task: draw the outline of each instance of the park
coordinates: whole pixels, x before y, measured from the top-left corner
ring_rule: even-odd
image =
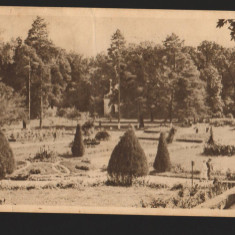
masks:
[[[53,43],[49,33],[47,20],[38,15],[33,21],[24,40],[20,37],[6,41],[1,41],[0,48],[1,61],[0,72],[0,205],[36,205],[53,206],[151,208],[190,209],[194,208],[217,209],[235,209],[235,92],[234,47],[228,48],[213,41],[204,40],[197,46],[186,46],[183,39],[174,33],[168,34],[160,44],[150,41],[127,44],[122,31],[118,29],[113,33],[106,52],[101,52],[90,58],[73,51],[69,52]],[[233,41],[234,20],[217,19],[214,23],[217,30],[227,26]]]

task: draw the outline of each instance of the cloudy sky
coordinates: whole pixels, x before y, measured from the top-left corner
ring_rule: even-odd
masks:
[[[235,12],[183,11],[147,10],[89,9],[55,8],[30,8],[0,7],[0,29],[3,30],[2,37],[6,40],[20,36],[25,39],[33,21],[37,15],[44,17],[49,24],[49,33],[50,37],[56,45],[66,49],[69,51],[72,50],[87,56],[92,56],[101,51],[106,51],[109,46],[111,36],[118,27],[122,31],[128,43],[137,43],[143,41],[153,41],[160,44],[165,38],[165,37],[173,32],[185,40],[186,45],[198,46],[201,41],[206,40],[215,41],[224,46],[231,47],[235,46],[235,42],[231,41],[228,28],[216,29],[216,23],[219,18],[231,18],[235,19]]]

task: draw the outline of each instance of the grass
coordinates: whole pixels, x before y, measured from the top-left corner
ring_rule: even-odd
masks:
[[[15,142],[10,143],[13,149],[16,161],[17,169],[26,166],[26,159],[34,156],[40,147],[46,144],[52,147],[56,150],[58,161],[62,162],[58,165],[54,163],[40,162],[33,162],[30,166],[18,173],[26,176],[32,170],[40,170],[40,174],[33,174],[27,179],[20,181],[8,185],[9,189],[1,193],[7,199],[6,203],[27,204],[67,205],[96,206],[140,207],[140,199],[150,203],[152,199],[157,197],[162,199],[172,197],[177,190],[170,190],[178,178],[191,178],[191,161],[195,162],[194,168],[196,173],[201,170],[203,160],[210,158],[202,155],[204,143],[200,143],[180,142],[174,141],[169,147],[170,158],[173,165],[178,165],[184,170],[174,169],[170,172],[155,176],[148,176],[152,180],[137,179],[131,188],[107,186],[103,183],[107,180],[107,174],[106,169],[112,151],[124,131],[109,131],[111,137],[109,141],[102,143],[94,148],[87,149],[83,158],[79,159],[71,157],[69,145],[73,139],[72,132],[76,124],[74,121],[74,127],[68,129],[62,141],[58,139],[54,142],[28,143],[23,144]],[[215,177],[225,177],[227,171],[229,167],[231,172],[235,172],[235,157],[221,157],[219,156],[212,159]],[[231,144],[235,142],[234,130],[228,127],[215,127],[214,130],[215,141],[220,143]],[[193,139],[197,137],[206,140],[208,133],[205,133],[205,126],[199,126],[199,133],[195,134],[193,127],[189,128],[178,128],[176,138]],[[153,171],[152,164],[156,156],[158,140],[140,140],[140,143],[144,150],[149,162],[150,170]],[[159,133],[144,133],[144,131],[136,131],[137,136],[158,137]],[[34,181],[30,181],[32,177],[39,180],[51,182],[38,186]],[[86,166],[89,170],[76,169],[76,166],[81,167]],[[69,169],[70,173],[65,175],[65,170],[61,165]],[[200,178],[200,174],[194,174],[195,179]],[[58,179],[58,171],[62,173]],[[58,180],[62,183],[57,186]],[[74,183],[69,179],[74,179]],[[155,123],[150,125],[157,125]]]

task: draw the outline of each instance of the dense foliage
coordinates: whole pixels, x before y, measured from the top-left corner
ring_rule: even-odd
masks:
[[[105,140],[106,141],[110,139],[110,134],[106,131],[100,131],[95,135],[95,139],[100,141],[101,140]]]
[[[75,135],[73,143],[72,148],[71,148],[73,156],[78,157],[80,157],[84,155],[85,149],[83,141],[82,133],[81,128],[82,127],[78,124],[77,126]]]
[[[0,133],[0,179],[5,177],[6,174],[10,174],[14,171],[15,167],[15,162],[13,152],[8,142],[8,141],[2,132],[1,130]]]
[[[204,155],[211,156],[231,156],[235,155],[235,146],[233,145],[229,145],[213,144],[207,144],[204,148]]]
[[[122,137],[119,142],[115,147],[111,155],[108,166],[107,170],[110,177],[110,181],[111,181],[115,184],[127,185],[131,185],[133,178],[147,175],[148,171],[148,166],[147,159],[143,150],[135,134],[133,129],[129,129]]]
[[[153,164],[154,169],[158,172],[163,172],[170,171],[171,167],[170,157],[169,154],[166,141],[165,133],[162,132],[160,135],[160,139],[159,140],[157,154],[155,160]]]
[[[174,138],[175,135],[177,130],[176,129],[175,127],[172,127],[170,130],[168,135],[166,139],[166,142],[169,144],[173,142]]]
[[[49,106],[58,108],[60,115],[66,113],[66,109],[70,108],[69,118],[75,119],[79,116],[79,112],[87,112],[101,116],[105,113],[103,99],[110,89],[113,93],[109,95],[111,105],[115,104],[119,106],[121,118],[138,118],[140,126],[144,127],[143,118],[149,117],[153,122],[154,118],[174,119],[197,118],[210,116],[220,118],[224,116],[235,116],[235,49],[223,47],[215,42],[203,41],[196,47],[185,46],[184,41],[175,34],[168,35],[161,44],[146,41],[136,44],[126,42],[125,37],[118,28],[111,37],[110,45],[106,52],[102,52],[91,58],[86,58],[76,52],[68,52],[62,48],[57,47],[50,38],[47,23],[44,18],[37,16],[28,32],[27,37],[23,39],[19,37],[6,42],[0,40],[0,71],[1,83],[11,88],[12,92],[7,91],[1,92],[1,96],[0,113],[1,124],[5,124],[7,120],[13,120],[17,117],[22,118],[22,111],[19,107],[23,106],[24,116],[27,112],[29,104],[31,108],[30,114],[31,118],[40,118],[40,126]],[[220,19],[217,24],[221,27],[228,23],[231,33],[231,37],[234,41],[234,20]],[[15,96],[7,102],[4,96],[13,92]],[[19,100],[24,101],[19,104]]]

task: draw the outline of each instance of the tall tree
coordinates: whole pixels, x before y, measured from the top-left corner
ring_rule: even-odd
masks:
[[[206,93],[205,86],[206,88],[206,83],[200,79],[200,74],[189,55],[188,54],[185,58],[184,66],[182,70],[179,74],[179,77],[176,86],[175,95],[176,107],[176,111],[177,117],[181,120],[185,118],[193,118],[195,119],[207,113],[207,108],[205,104],[206,98]]]
[[[51,80],[50,71],[50,64],[52,57],[56,51],[54,46],[51,40],[49,39],[47,23],[43,17],[37,16],[28,32],[28,35],[24,43],[30,47],[35,49],[36,53],[41,60],[38,73],[37,74],[38,78],[34,84],[37,92],[32,94],[39,98],[38,101],[40,109],[39,108],[40,127],[42,126],[43,112],[43,106],[48,105],[48,101],[49,93],[52,92],[50,78]]]
[[[169,117],[171,123],[174,115],[175,98],[174,97],[175,87],[177,83],[179,78],[179,74],[181,71],[184,65],[184,57],[182,51],[184,41],[181,40],[176,34],[172,33],[171,35],[167,36],[165,40],[164,39],[163,44],[165,48],[165,55],[164,59],[165,59],[167,64],[171,71],[169,75],[167,80],[165,81],[170,95],[169,106]]]
[[[115,73],[115,83],[118,84],[118,126],[120,129],[120,120],[121,116],[120,103],[120,98],[121,94],[120,89],[121,89],[120,84],[121,83],[120,78],[121,69],[120,64],[123,60],[124,57],[125,41],[124,37],[119,29],[117,29],[115,33],[112,35],[111,39],[111,43],[109,48],[108,49],[108,54]]]
[[[0,127],[6,124],[10,125],[12,122],[20,120],[22,118],[24,118],[25,114],[25,110],[23,105],[22,104],[23,99],[22,98],[19,94],[14,91],[11,87],[7,86],[2,82],[0,82]]]
[[[223,102],[221,97],[222,89],[221,77],[218,72],[218,71],[215,67],[210,64],[206,68],[201,71],[201,78],[206,81],[207,85],[207,103],[210,109],[212,115],[213,114],[217,114],[220,116],[222,115],[223,111]]]

